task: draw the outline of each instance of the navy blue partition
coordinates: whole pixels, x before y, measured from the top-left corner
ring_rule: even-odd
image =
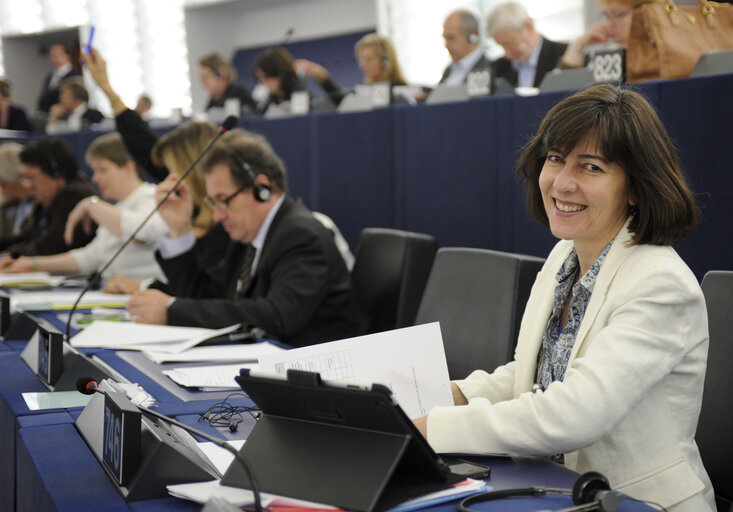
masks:
[[[335,113],[325,113],[314,115],[311,137],[311,156],[314,190],[310,206],[329,215],[338,225],[351,245],[355,246],[361,228],[369,226],[393,226],[398,223],[394,212],[402,199],[396,192],[395,176],[396,172],[394,158],[396,137],[392,109],[380,109],[372,112],[343,115]]]
[[[302,197],[311,208],[331,215],[353,247],[363,227],[378,226],[426,232],[437,237],[441,245],[470,246],[545,257],[555,241],[549,231],[537,225],[526,211],[522,184],[514,176],[514,164],[523,145],[532,137],[545,113],[569,92],[553,92],[531,97],[504,96],[475,99],[461,103],[410,106],[404,105],[358,113],[318,112],[305,116],[269,120],[248,117],[240,125],[266,136],[288,167],[291,194]],[[700,226],[676,247],[699,279],[710,269],[733,269],[733,260],[728,251],[733,235],[733,175],[729,169],[733,158],[733,124],[729,120],[733,107],[733,74],[647,83],[636,86],[654,105],[679,148],[681,158],[704,215]],[[82,133],[66,136],[81,155],[94,134]]]

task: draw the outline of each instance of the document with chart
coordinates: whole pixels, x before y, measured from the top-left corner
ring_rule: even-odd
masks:
[[[447,366],[440,328],[438,322],[331,342],[265,355],[259,358],[259,371],[283,374],[289,369],[296,369],[317,372],[325,379],[365,384],[378,383],[388,386],[407,415],[413,419],[427,414],[432,407],[438,406],[453,405]]]

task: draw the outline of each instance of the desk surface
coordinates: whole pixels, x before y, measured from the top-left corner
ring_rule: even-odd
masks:
[[[15,453],[16,457],[0,457],[0,497],[0,510],[72,511],[85,510],[106,511],[129,510],[146,511],[181,510],[201,510],[196,504],[173,498],[126,503],[102,469],[72,423],[81,410],[34,412],[28,411],[20,395],[25,390],[41,391],[45,389],[15,353],[0,353],[0,374],[4,376],[0,383],[0,440],[2,453]],[[570,488],[577,475],[571,471],[556,465],[543,458],[528,457],[524,458],[491,458],[481,459],[492,467],[492,476],[488,483],[497,489],[502,489],[535,485]],[[209,405],[208,401],[182,403],[178,409],[173,402],[167,402],[169,414],[177,415],[183,422],[199,427],[197,416]],[[511,500],[478,506],[479,510],[526,510],[527,500]],[[554,504],[571,505],[569,496],[528,500],[542,509]],[[647,511],[652,509],[641,504],[625,502],[619,512]],[[111,352],[102,358],[124,373],[132,370],[123,366]],[[434,507],[435,512],[456,511],[456,502]]]

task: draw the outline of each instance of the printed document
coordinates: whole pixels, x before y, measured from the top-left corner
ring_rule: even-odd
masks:
[[[317,372],[325,379],[367,384],[379,383],[389,387],[400,405],[411,419],[426,415],[432,407],[453,405],[447,365],[439,323],[427,324],[309,346],[261,356],[259,360],[259,371],[283,374],[289,369],[296,369]]]

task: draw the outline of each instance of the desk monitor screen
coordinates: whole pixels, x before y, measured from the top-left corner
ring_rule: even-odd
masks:
[[[64,365],[63,361],[64,357],[63,350],[63,334],[48,323],[44,321],[39,321],[38,326],[38,375],[44,383],[50,386],[54,386],[63,372]]]
[[[4,338],[4,337],[7,332],[11,322],[10,301],[10,296],[4,292],[0,290],[0,336]]]

